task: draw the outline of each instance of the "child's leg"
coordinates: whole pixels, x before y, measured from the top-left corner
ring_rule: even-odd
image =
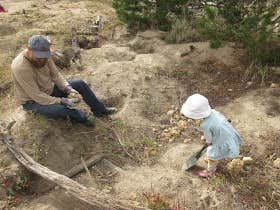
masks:
[[[208,162],[208,157],[209,156],[205,155],[204,160],[207,164]]]
[[[210,177],[214,175],[217,168],[218,162],[220,162],[216,160],[212,160],[208,159],[208,165],[207,170],[203,170],[199,172],[198,173],[199,176],[202,177],[206,178]]]
[[[217,168],[218,162],[220,161],[208,159],[208,166],[207,170],[210,172],[215,172]]]

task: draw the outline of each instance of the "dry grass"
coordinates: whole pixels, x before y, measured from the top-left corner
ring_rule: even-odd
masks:
[[[201,39],[200,35],[199,34],[193,26],[191,25],[189,20],[182,18],[184,19],[176,19],[173,25],[171,30],[166,37],[166,41],[170,43],[174,43],[191,42],[200,41]]]
[[[280,209],[280,188],[279,184],[280,180],[279,170],[273,167],[272,164],[276,154],[280,154],[280,138],[279,134],[273,134],[263,140],[269,142],[264,156],[255,156],[250,148],[246,148],[243,152],[244,155],[254,157],[255,161],[253,165],[245,166],[245,170],[241,173],[236,175],[229,174],[227,170],[223,166],[221,170],[224,175],[213,179],[209,182],[217,189],[215,190],[221,190],[225,186],[233,186],[236,190],[236,198],[242,204],[245,209]]]

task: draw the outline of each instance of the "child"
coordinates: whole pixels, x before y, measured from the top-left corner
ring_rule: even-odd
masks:
[[[207,160],[208,164],[207,170],[198,171],[198,175],[202,177],[209,177],[214,175],[218,164],[219,160],[230,158],[235,158],[239,156],[240,148],[240,144],[242,143],[242,139],[238,133],[227,120],[224,116],[217,111],[211,108],[207,98],[199,94],[195,94],[190,96],[183,105],[181,111],[182,114],[187,117],[196,120],[201,121],[200,127],[202,128],[207,144],[208,144],[206,160]]]

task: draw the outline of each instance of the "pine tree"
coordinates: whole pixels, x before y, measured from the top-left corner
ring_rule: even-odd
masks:
[[[151,18],[152,2],[149,0],[113,0],[113,6],[115,9],[117,14],[121,21],[122,21],[128,24],[128,28],[135,28],[140,29],[149,26],[151,23]]]

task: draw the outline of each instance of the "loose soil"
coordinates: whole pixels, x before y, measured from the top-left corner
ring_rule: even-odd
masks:
[[[99,46],[81,51],[82,63],[82,70],[78,70],[73,66],[60,71],[67,79],[78,78],[85,80],[107,106],[117,106],[118,112],[112,117],[97,119],[95,129],[63,120],[53,120],[24,112],[17,103],[12,85],[1,88],[0,117],[1,123],[7,123],[12,120],[17,121],[11,130],[17,144],[21,147],[38,162],[59,173],[63,173],[81,162],[81,158],[86,159],[94,155],[101,154],[114,165],[122,169],[116,172],[103,160],[90,169],[90,174],[83,173],[72,178],[85,186],[110,194],[116,198],[137,201],[140,205],[156,209],[280,209],[279,168],[273,167],[273,162],[280,157],[280,134],[279,85],[271,89],[271,83],[279,84],[279,76],[271,74],[260,89],[260,77],[248,70],[249,66],[244,60],[246,53],[232,42],[219,49],[210,49],[208,42],[200,42],[180,44],[167,44],[163,40],[164,33],[156,31],[139,32],[136,37],[127,34],[125,27],[116,22],[116,16],[108,1],[35,1],[5,0],[0,3],[7,9],[8,13],[0,13],[0,82],[11,81],[9,65],[13,57],[25,47],[29,36],[37,33],[48,34],[55,44],[53,50],[62,52],[69,44],[72,27],[83,33],[88,32],[92,20],[101,14],[106,21],[104,27],[99,36],[102,41]],[[187,172],[180,170],[185,159],[201,147],[200,137],[201,133],[192,121],[186,119],[179,114],[180,107],[190,94],[200,93],[208,97],[212,107],[223,113],[240,133],[244,141],[240,155],[253,157],[253,164],[244,166],[238,173],[233,173],[226,168],[227,161],[222,163],[217,177],[208,180],[197,177],[194,170]],[[0,141],[0,182],[0,209],[54,209],[58,210],[71,209],[92,209],[73,198],[58,187],[48,192],[44,192],[50,183],[24,170]],[[78,107],[90,114],[88,107],[82,102]],[[198,167],[207,167],[203,160],[199,160]],[[10,180],[10,185],[5,185],[5,180]],[[180,55],[189,51],[185,57]],[[86,35],[90,40],[94,37]],[[115,34],[112,39],[112,30]],[[190,52],[191,45],[194,50]]]

